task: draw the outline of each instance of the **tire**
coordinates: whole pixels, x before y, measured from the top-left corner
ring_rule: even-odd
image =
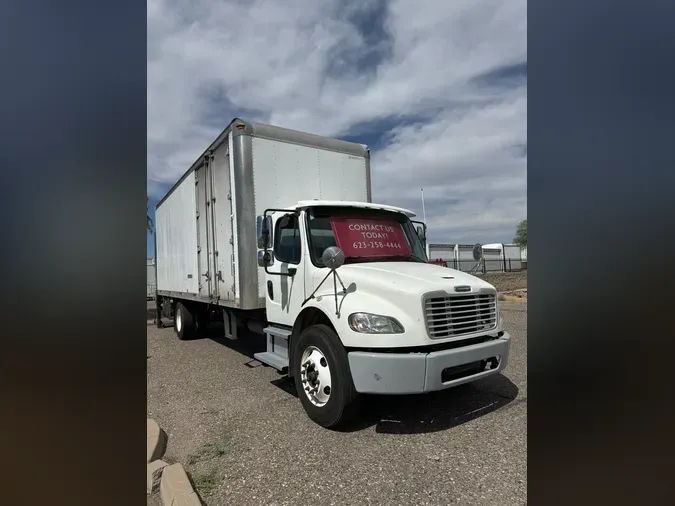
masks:
[[[164,328],[164,325],[162,321],[163,313],[163,304],[166,302],[163,302],[161,298],[157,298],[155,306],[156,308],[155,323],[157,328],[160,329]]]
[[[176,334],[180,340],[186,340],[191,339],[194,337],[196,329],[195,320],[193,315],[182,303],[178,303],[176,307],[174,327]]]
[[[303,331],[299,338],[293,354],[293,372],[296,389],[303,407],[311,420],[326,428],[335,429],[345,426],[353,420],[358,411],[358,394],[355,389],[349,367],[347,353],[334,330],[328,326],[321,324],[312,326]],[[329,391],[322,387],[322,383],[329,383]]]

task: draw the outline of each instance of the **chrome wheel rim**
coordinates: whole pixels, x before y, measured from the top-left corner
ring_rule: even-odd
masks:
[[[303,351],[300,363],[300,374],[302,386],[304,393],[312,404],[318,407],[323,407],[329,400],[332,388],[332,380],[330,368],[327,359],[320,349],[314,346],[310,346]]]

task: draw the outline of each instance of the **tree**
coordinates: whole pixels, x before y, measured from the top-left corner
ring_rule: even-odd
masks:
[[[523,248],[527,248],[527,219],[523,219],[517,226],[516,231],[516,236],[513,240],[514,244],[518,245],[521,249]]]
[[[147,229],[152,235],[153,231],[153,222],[149,215],[149,214],[146,215],[147,221]],[[146,213],[148,209],[148,207],[147,203],[149,202],[149,198],[146,197]]]

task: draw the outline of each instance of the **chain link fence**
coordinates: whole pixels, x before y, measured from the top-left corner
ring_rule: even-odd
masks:
[[[487,259],[483,258],[481,261],[469,260],[462,260],[452,259],[448,260],[438,259],[431,259],[430,263],[446,267],[465,272],[491,273],[502,272],[519,272],[527,269],[527,261],[516,259]]]

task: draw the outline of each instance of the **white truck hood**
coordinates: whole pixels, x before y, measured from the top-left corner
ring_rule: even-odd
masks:
[[[471,294],[486,289],[494,291],[494,287],[478,277],[452,269],[427,263],[407,262],[375,262],[369,263],[343,265],[337,271],[348,293],[335,299],[335,293],[332,279],[328,278],[317,292],[315,302],[324,306],[328,314],[334,315],[336,300],[342,314],[347,315],[357,312],[363,312],[395,317],[407,331],[401,334],[376,336],[372,335],[366,336],[352,332],[346,325],[342,318],[334,324],[344,326],[341,335],[344,345],[354,347],[363,346],[365,342],[372,348],[422,345],[431,343],[425,325],[425,316],[422,301],[424,295],[433,292],[443,292],[454,295],[459,295],[454,288],[458,286],[469,286]],[[327,274],[327,269],[315,270],[313,278],[315,288]],[[437,339],[432,342],[440,343],[455,339],[454,336],[446,339]],[[472,337],[465,335],[460,338]],[[341,289],[338,282],[337,289]]]
[[[344,283],[353,282],[358,285],[363,284],[371,288],[387,288],[397,291],[401,290],[411,292],[420,295],[432,291],[444,290],[453,291],[455,286],[470,286],[473,290],[486,288],[494,289],[492,285],[477,277],[460,271],[432,264],[413,262],[372,262],[374,263],[350,264],[344,265],[337,271]]]

